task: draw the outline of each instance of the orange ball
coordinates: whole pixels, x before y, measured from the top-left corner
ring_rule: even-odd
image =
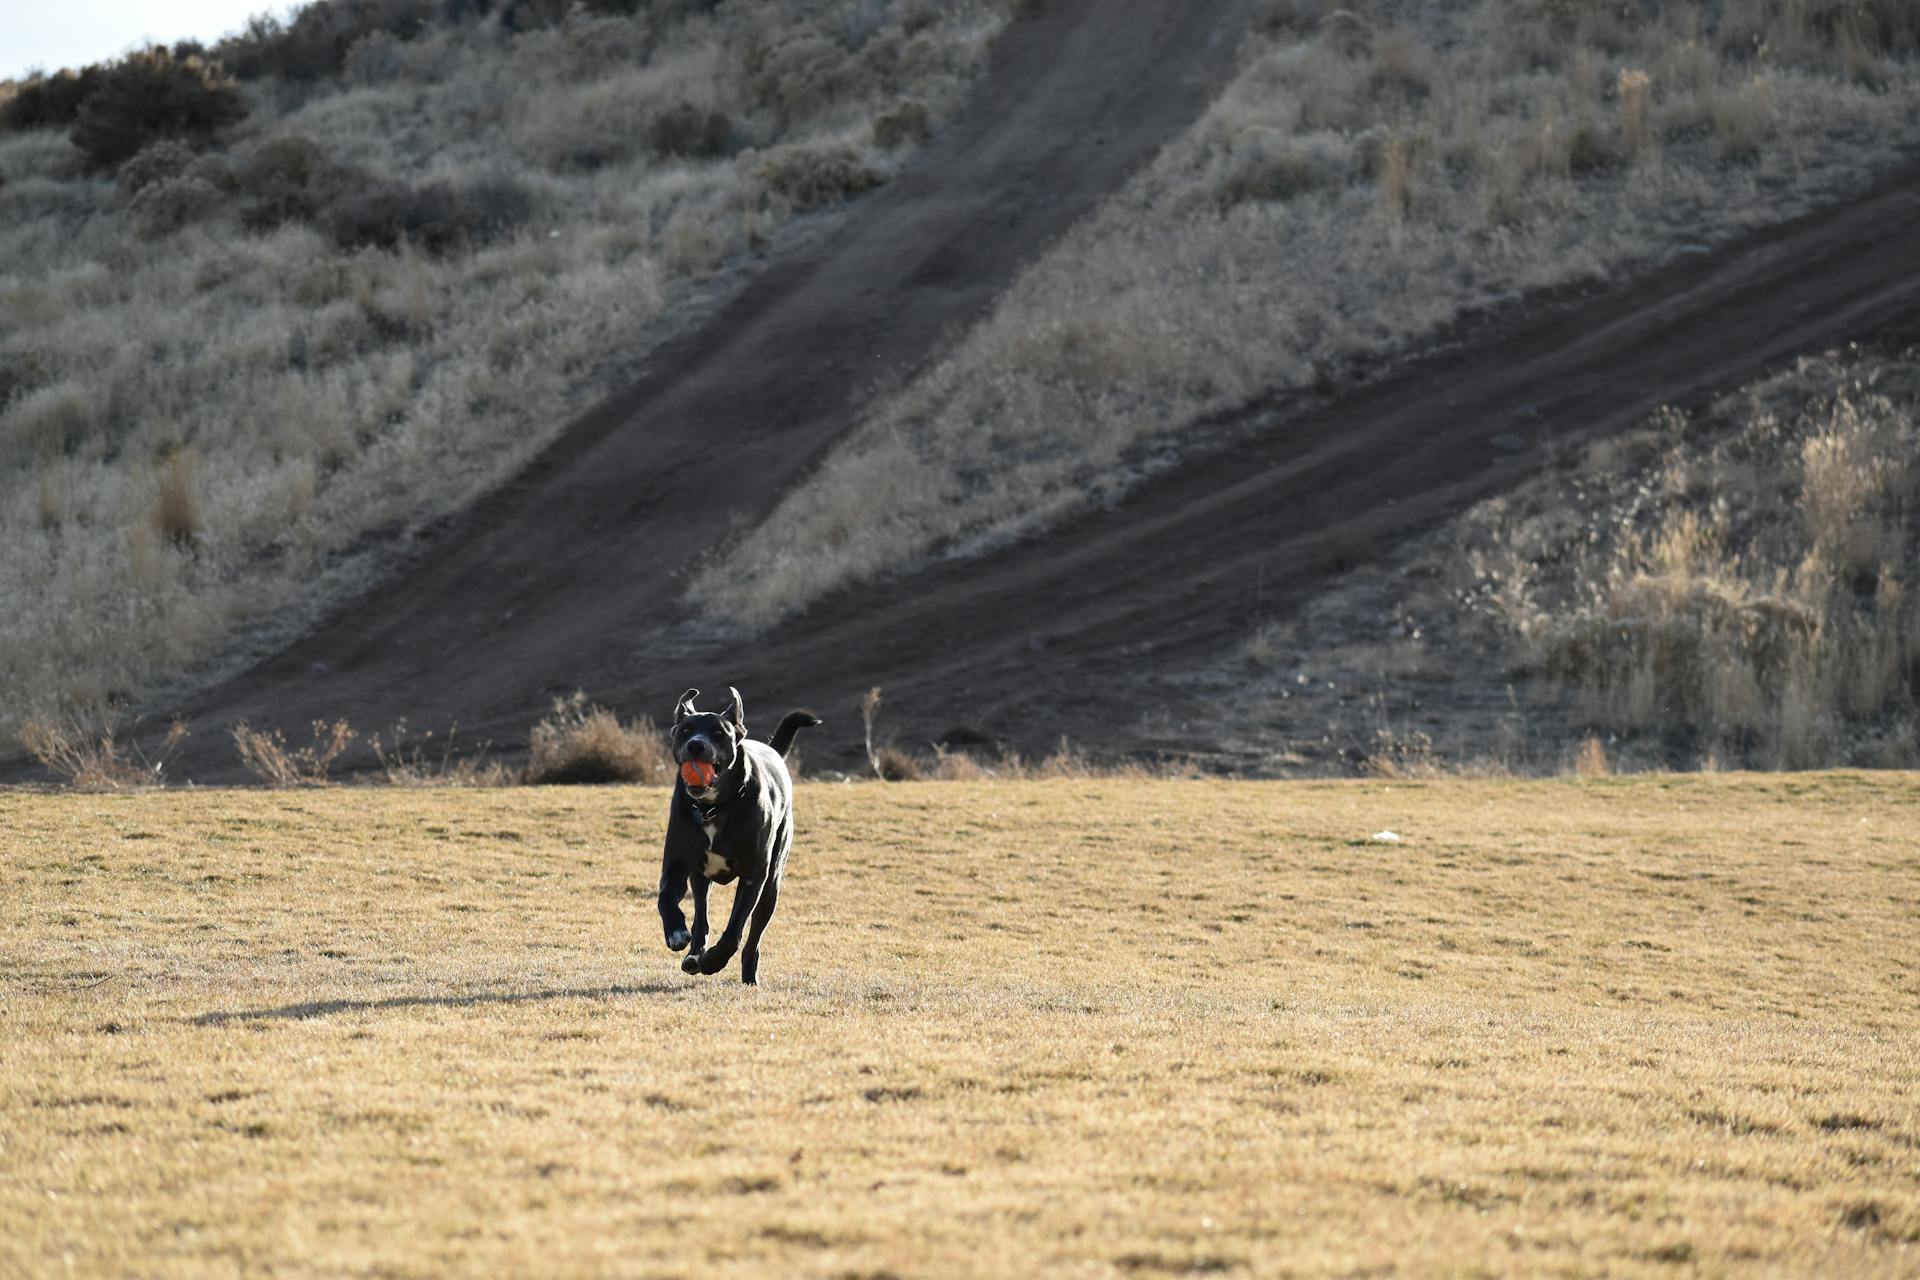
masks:
[[[689,786],[703,788],[710,786],[716,773],[715,767],[708,763],[690,760],[683,763],[680,770],[682,778]]]

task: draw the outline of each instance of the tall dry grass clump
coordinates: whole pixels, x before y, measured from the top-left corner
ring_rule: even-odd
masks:
[[[166,460],[161,469],[153,518],[154,527],[166,541],[177,546],[191,545],[199,527],[194,493],[192,467],[184,454],[176,452]]]
[[[25,718],[69,704],[103,706],[189,669],[211,681],[285,639],[378,574],[408,535],[500,482],[657,343],[716,308],[806,209],[827,210],[897,173],[920,138],[954,108],[1008,14],[1011,0],[875,0],[852,7],[806,0],[743,4],[445,5],[414,0],[355,1],[260,20],[214,51],[185,46],[28,81],[0,103],[0,572],[0,751],[14,745]]]
[[[1656,142],[1651,78],[1645,71],[1623,68],[1617,76],[1617,91],[1622,139],[1629,154],[1638,156],[1650,151]]]
[[[555,700],[550,715],[532,729],[525,781],[531,785],[599,784],[632,782],[658,784],[672,781],[675,763],[665,737],[648,719],[623,725],[613,712],[589,702],[581,692]]]
[[[1242,74],[1185,136],[1032,267],[947,359],[872,407],[811,478],[694,583],[690,597],[729,617],[765,624],[844,585],[1004,544],[1111,498],[1181,453],[1199,420],[1277,388],[1341,387],[1470,310],[1500,304],[1527,290],[1605,277],[1799,212],[1864,179],[1920,135],[1920,67],[1913,33],[1920,9],[1890,0],[1844,6],[1765,0],[1604,5],[1552,0],[1334,6],[1319,0],[1289,0],[1266,7]]]
[[[231,735],[242,764],[254,777],[270,786],[284,788],[330,786],[332,770],[358,736],[345,719],[331,722],[316,721],[311,724],[311,743],[290,749],[279,730],[266,731],[254,730],[245,720],[232,727]]]
[[[500,787],[520,781],[520,774],[488,756],[488,744],[481,744],[477,751],[466,752],[459,746],[457,727],[441,735],[429,730],[422,734],[412,734],[404,720],[398,722],[385,734],[374,733],[368,742],[386,784],[399,787]]]

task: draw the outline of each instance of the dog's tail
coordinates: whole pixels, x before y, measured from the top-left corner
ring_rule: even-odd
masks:
[[[803,710],[795,710],[790,712],[782,719],[770,740],[770,744],[774,750],[784,757],[789,750],[799,730],[819,725],[823,722],[811,712]]]

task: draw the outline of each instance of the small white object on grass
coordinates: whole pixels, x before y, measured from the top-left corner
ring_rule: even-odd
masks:
[[[1383,830],[1373,834],[1371,838],[1374,842],[1393,843],[1398,843],[1402,841],[1402,837],[1397,833],[1391,830]]]

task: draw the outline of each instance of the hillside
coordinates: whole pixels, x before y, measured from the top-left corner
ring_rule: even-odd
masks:
[[[1339,391],[1377,378],[1403,356],[1429,347],[1458,320],[1556,290],[1633,281],[1653,264],[1706,253],[1747,233],[1857,193],[1920,140],[1920,14],[1902,5],[1700,4],[1682,0],[1607,6],[1503,0],[1444,6],[1386,1],[1349,7],[1290,0],[1265,8],[1239,74],[1197,123],[1014,285],[992,315],[921,379],[872,405],[809,481],[691,585],[696,609],[763,627],[841,587],[1006,545],[1109,504],[1145,476],[1192,458],[1205,419],[1281,392]]]
[[[427,21],[440,5],[323,3],[208,52],[155,50],[126,60],[69,125],[55,91],[111,77],[105,68],[0,92],[0,266],[0,642],[0,742],[32,712],[103,710],[197,668],[200,682],[285,642],[388,571],[416,535],[519,471],[586,406],[631,380],[649,353],[709,315],[768,262],[826,232],[843,202],[888,180],[961,101],[1008,13],[1000,3],[767,3],[533,6]],[[217,110],[170,112],[177,96],[216,96]]]

